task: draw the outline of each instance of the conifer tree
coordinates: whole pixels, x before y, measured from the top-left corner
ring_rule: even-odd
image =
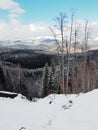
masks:
[[[49,85],[48,87],[49,83],[49,80],[48,82],[49,78],[49,67],[47,63],[46,63],[44,68],[43,75],[43,96],[46,96],[48,93],[48,89]]]
[[[48,85],[48,91],[49,93],[53,93],[55,89],[54,81],[55,83],[54,78],[54,76],[52,68],[50,72],[49,70],[49,74]]]

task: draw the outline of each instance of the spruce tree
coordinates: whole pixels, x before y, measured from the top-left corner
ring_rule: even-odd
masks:
[[[43,96],[47,96],[48,94],[48,89],[49,85],[48,87],[49,83],[49,80],[48,82],[49,78],[49,67],[47,63],[46,63],[44,68],[43,75]]]
[[[55,91],[54,81],[54,77],[52,69],[51,70],[50,72],[49,70],[49,74],[48,85],[48,89],[49,93],[53,93],[54,89]]]

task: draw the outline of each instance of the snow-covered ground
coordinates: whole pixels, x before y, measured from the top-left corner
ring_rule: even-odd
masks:
[[[66,95],[68,96],[62,95],[49,95],[48,97],[41,99],[36,100],[36,102],[31,102],[25,99],[21,98],[21,95],[20,95],[14,99],[6,98],[0,98],[0,130],[98,130],[98,91],[97,89],[86,94],[74,95]]]

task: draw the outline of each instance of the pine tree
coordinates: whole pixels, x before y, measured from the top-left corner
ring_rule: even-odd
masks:
[[[53,93],[55,89],[54,81],[55,83],[54,79],[54,75],[52,69],[49,71],[49,73],[48,86],[48,91],[49,93]]]
[[[49,67],[47,63],[46,63],[44,68],[43,75],[43,96],[47,96],[48,94],[48,89],[49,85],[48,87],[49,83],[49,80],[48,82],[49,78]]]
[[[53,58],[52,57],[51,65],[51,69],[53,70],[51,70],[53,74],[55,74],[56,68],[56,64]]]

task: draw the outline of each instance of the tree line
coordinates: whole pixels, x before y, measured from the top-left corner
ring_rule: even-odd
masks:
[[[47,62],[43,68],[33,69],[25,69],[21,68],[21,66],[5,62],[0,62],[0,90],[13,92],[18,93],[20,93],[25,96],[29,99],[31,100],[34,97],[44,97],[52,93],[56,93],[58,94],[62,93],[62,74],[61,69],[62,67],[60,63],[62,62],[57,62],[57,60],[52,59],[50,67]],[[77,62],[75,67],[73,71],[73,57],[71,61],[70,59],[69,73],[70,71],[69,75],[68,88],[66,93],[66,81],[67,69],[68,68],[64,67],[64,93],[68,94],[69,93],[74,93],[87,92],[96,88],[97,88],[98,80],[96,73],[96,62],[90,60],[88,55],[87,62],[84,64],[86,65],[82,64],[83,62],[82,55],[80,59],[80,57],[75,59],[77,59],[76,62]],[[65,67],[67,63],[65,61]],[[61,59],[61,57],[58,58]],[[65,58],[66,60],[66,57]]]

